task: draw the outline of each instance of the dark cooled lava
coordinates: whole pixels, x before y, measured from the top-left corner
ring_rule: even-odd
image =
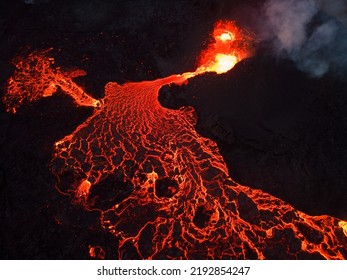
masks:
[[[105,98],[95,99],[72,79],[87,73],[80,70],[64,71],[55,65],[48,51],[36,51],[25,57],[18,56],[14,61],[16,69],[9,81],[4,101],[8,112],[16,112],[22,105],[53,95],[59,89],[72,98],[77,106],[94,107],[92,114],[71,133],[55,143],[50,167],[57,180],[56,189],[64,197],[69,197],[73,205],[99,214],[101,227],[117,239],[117,258],[168,259],[268,259],[274,258],[297,259],[309,258],[338,259],[347,259],[347,222],[330,216],[310,216],[294,208],[289,204],[263,191],[238,184],[230,178],[228,169],[215,142],[198,134],[195,128],[197,117],[193,107],[182,107],[176,110],[162,107],[158,100],[158,93],[161,87],[170,84],[183,85],[195,77],[207,72],[224,73],[232,69],[238,63],[252,54],[252,38],[229,21],[220,21],[215,24],[211,42],[200,56],[196,71],[169,76],[151,81],[119,83],[110,82],[105,85]],[[109,248],[103,248],[100,243],[89,247],[89,255],[94,258],[104,258]]]
[[[160,91],[159,99],[162,105],[169,108],[178,108],[182,105],[195,107],[198,117],[197,132],[216,142],[232,178],[241,184],[258,188],[284,200],[302,211],[311,215],[327,214],[346,220],[346,188],[344,182],[346,178],[346,138],[347,134],[346,115],[346,94],[347,84],[330,77],[315,79],[309,78],[303,73],[298,71],[295,65],[289,61],[276,61],[260,53],[236,65],[233,70],[222,75],[206,74],[195,78],[183,86],[165,86]]]

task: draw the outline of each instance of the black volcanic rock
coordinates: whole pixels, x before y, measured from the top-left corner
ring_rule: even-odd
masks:
[[[105,84],[111,81],[123,82],[149,80],[176,72],[182,72],[194,67],[196,57],[206,42],[214,21],[221,16],[224,1],[205,0],[197,1],[124,1],[64,0],[60,1],[48,0],[6,0],[0,2],[0,69],[0,101],[4,93],[6,82],[14,70],[11,60],[18,54],[24,53],[28,54],[31,50],[53,48],[52,55],[55,59],[55,64],[63,69],[79,68],[87,71],[87,76],[76,79],[77,83],[85,88],[87,92],[96,97],[103,96]],[[100,229],[89,228],[89,223],[79,222],[85,219],[95,222],[93,214],[87,215],[81,210],[72,210],[68,204],[57,204],[56,198],[60,195],[55,188],[55,180],[49,170],[53,143],[72,131],[90,115],[91,111],[85,108],[76,108],[69,99],[59,93],[55,96],[36,102],[28,107],[22,107],[14,117],[4,112],[4,105],[0,103],[0,256],[5,259],[79,259],[88,258],[89,245],[107,247],[106,258],[114,258],[117,254],[117,240]],[[101,207],[116,200],[113,192],[105,188],[101,194],[95,194],[103,200],[95,200],[96,205]],[[120,195],[124,197],[132,189],[125,187]],[[67,228],[74,221],[81,224],[76,228]]]
[[[203,135],[216,141],[227,164],[232,178],[239,183],[263,190],[290,203],[295,207],[307,213],[315,215],[328,214],[346,219],[347,207],[345,202],[347,198],[347,173],[345,169],[347,162],[347,83],[331,76],[318,79],[313,79],[300,72],[290,61],[277,61],[259,53],[254,57],[240,63],[230,72],[220,75],[211,73],[193,78],[183,87],[172,86],[163,88],[160,93],[160,100],[164,106],[175,107],[190,105],[196,109],[198,116],[197,130]]]
[[[262,189],[284,199],[300,209],[312,214],[330,214],[347,219],[346,163],[347,157],[346,137],[347,107],[346,85],[330,77],[319,80],[310,80],[287,61],[275,61],[260,55],[239,64],[233,71],[223,75],[208,74],[191,80],[188,86],[163,89],[160,99],[164,105],[177,108],[183,105],[194,105],[199,116],[198,128],[200,133],[216,141],[234,179],[241,183]],[[102,97],[106,83],[112,81],[119,82],[148,80],[194,69],[197,55],[208,44],[208,35],[216,19],[233,17],[246,25],[248,18],[247,10],[242,14],[233,7],[246,2],[257,3],[263,1],[253,0],[136,1],[54,0],[6,0],[0,2],[0,100],[3,96],[7,79],[12,75],[14,68],[10,61],[18,53],[53,47],[52,55],[62,69],[79,68],[87,71],[87,76],[76,79],[92,96]],[[0,101],[0,252],[1,259],[87,259],[89,246],[100,246],[106,249],[106,258],[113,259],[118,256],[118,239],[101,228],[97,213],[76,207],[55,189],[55,180],[49,170],[53,143],[71,132],[91,114],[91,109],[74,107],[70,99],[58,94],[21,109],[13,116],[4,112],[4,108]],[[106,187],[99,193],[94,193],[96,206],[104,209],[121,197],[127,197],[133,186],[125,185],[118,193]],[[257,222],[257,210],[246,198],[229,191],[229,200],[238,199],[244,219]],[[282,237],[276,234],[266,256],[270,258],[290,258],[277,243]],[[183,258],[183,251],[174,245],[156,258]],[[121,253],[124,258],[140,258],[132,244],[128,242]],[[202,207],[195,217],[195,223],[202,228],[210,216]],[[292,253],[298,252],[298,241],[288,232]],[[147,225],[141,236],[141,240],[149,239],[154,229]],[[141,252],[147,257],[150,244],[141,244]],[[179,236],[182,231],[180,224],[176,222],[173,235]],[[247,247],[247,258],[256,258],[257,254]],[[271,219],[271,213],[258,211],[261,218]],[[233,201],[227,206],[236,213],[236,205]],[[163,184],[163,197],[167,196],[167,184]],[[299,258],[312,258],[312,255],[301,254]],[[147,209],[148,216],[155,210]]]

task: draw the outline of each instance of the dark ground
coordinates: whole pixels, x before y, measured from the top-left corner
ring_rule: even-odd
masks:
[[[279,61],[267,56],[265,51],[259,50],[255,56],[241,63],[230,73],[218,76],[211,74],[196,78],[182,88],[163,88],[160,98],[161,102],[170,108],[187,103],[195,107],[199,116],[198,131],[216,141],[234,179],[240,183],[261,189],[283,199],[308,214],[326,214],[347,219],[347,170],[347,87],[345,83],[329,75],[321,79],[312,79],[297,70],[290,61]],[[2,1],[0,5],[0,82],[3,86],[14,70],[10,60],[24,49],[39,49],[53,47],[57,65],[68,68],[75,67],[86,70],[88,75],[79,81],[89,92],[97,97],[102,96],[105,84],[110,81],[124,82],[148,80],[174,73],[181,73],[194,69],[197,55],[206,46],[209,33],[216,19],[236,15],[245,21],[247,15],[237,13],[239,4],[259,1],[102,1]],[[15,115],[8,115],[0,104],[0,254],[2,259],[87,259],[88,244],[108,247],[106,258],[115,258],[117,242],[114,237],[99,229],[97,214],[76,208],[54,188],[55,180],[48,167],[54,142],[69,133],[92,113],[89,109],[75,107],[67,97],[58,94],[22,109]]]

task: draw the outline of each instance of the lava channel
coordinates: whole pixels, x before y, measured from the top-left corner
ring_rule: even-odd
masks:
[[[9,79],[4,100],[7,110],[14,113],[21,105],[54,94],[58,87],[73,98],[77,106],[94,106],[93,114],[70,134],[55,143],[50,169],[57,179],[56,190],[65,195],[70,195],[72,203],[99,212],[102,227],[119,239],[118,258],[165,259],[313,259],[347,259],[346,222],[330,216],[309,216],[295,209],[291,205],[262,191],[237,184],[230,178],[227,167],[215,142],[201,136],[194,130],[197,118],[193,107],[183,107],[175,111],[162,107],[158,100],[158,92],[163,85],[187,83],[189,79],[206,72],[224,73],[230,70],[239,62],[252,54],[252,39],[230,21],[218,21],[213,32],[213,41],[201,54],[197,71],[174,75],[152,81],[131,82],[121,85],[112,81],[105,86],[105,97],[100,100],[94,99],[73,81],[74,77],[86,74],[81,70],[65,72],[54,66],[54,61],[47,52],[34,52],[27,57],[17,57],[14,61],[16,68],[14,75]],[[104,256],[108,249],[97,246],[88,248],[91,257]]]

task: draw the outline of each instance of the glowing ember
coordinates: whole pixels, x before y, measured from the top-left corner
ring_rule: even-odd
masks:
[[[222,73],[230,69],[239,61],[250,55],[249,40],[232,22],[218,22],[213,33],[214,40],[202,54],[196,71],[145,82],[120,84],[109,82],[105,88],[105,98],[96,101],[72,80],[77,72],[65,72],[53,67],[53,60],[45,53],[34,52],[27,58],[18,58],[15,62],[17,70],[10,80],[4,100],[9,111],[14,111],[26,101],[32,101],[53,94],[57,86],[73,98],[78,106],[95,106],[93,114],[70,134],[55,143],[51,169],[58,182],[56,187],[60,192],[71,196],[73,202],[78,203],[87,209],[97,209],[100,213],[101,226],[118,238],[118,258],[169,259],[225,259],[306,258],[311,256],[332,259],[347,259],[346,223],[330,216],[312,217],[298,211],[283,201],[261,191],[237,184],[229,176],[227,168],[215,142],[199,135],[195,130],[197,118],[193,107],[183,107],[178,110],[163,109],[158,100],[158,92],[162,86],[173,83],[180,84],[187,82],[188,78],[206,72]],[[104,248],[96,246],[89,248],[89,255],[94,258],[105,258]],[[230,40],[223,40],[224,34],[234,34]]]

